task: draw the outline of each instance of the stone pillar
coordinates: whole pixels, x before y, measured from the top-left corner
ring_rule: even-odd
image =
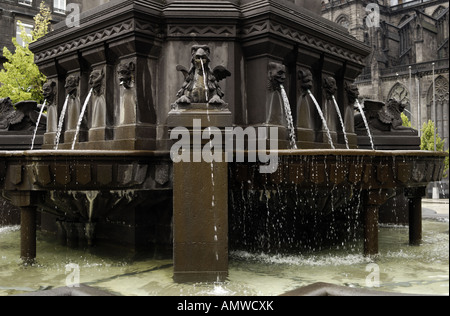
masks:
[[[59,98],[60,104],[59,103],[60,111],[64,110],[62,109],[67,97],[67,105],[64,118],[64,126],[63,130],[64,144],[62,144],[63,139],[60,139],[60,144],[59,149],[67,149],[71,148],[73,141],[75,137],[82,107],[88,92],[88,73],[87,73],[84,65],[77,54],[73,54],[57,60],[61,70],[60,73],[66,74],[65,78],[63,94],[63,98]],[[77,137],[79,142],[86,141],[87,137],[87,130],[86,132],[87,123],[85,119],[83,119],[80,131]],[[61,113],[59,113],[58,122],[61,117]]]
[[[187,110],[174,110],[169,113],[168,124],[170,128],[180,127],[189,130],[190,141],[181,140],[184,150],[190,151],[187,161],[178,162],[174,164],[174,194],[173,228],[174,242],[174,281],[179,282],[215,282],[225,280],[228,275],[228,166],[222,153],[222,162],[218,161],[208,162],[203,159],[201,149],[205,146],[210,146],[202,138],[202,131],[209,127],[216,127],[222,130],[232,125],[232,115],[225,105],[208,110],[208,104],[192,104]],[[201,119],[201,127],[194,124],[193,119]],[[207,135],[208,131],[204,132],[203,136]]]
[[[354,83],[354,78],[358,76],[361,72],[357,65],[352,65],[350,62],[345,64],[343,74],[344,72],[344,78],[341,86],[338,86],[338,89],[343,91],[342,95],[343,113],[342,112],[343,117],[346,135],[351,149],[358,149],[358,143],[357,136],[355,130],[355,113],[354,108],[357,100],[359,96],[359,92],[358,88]]]
[[[20,209],[21,217],[20,221],[21,225],[21,258],[25,264],[33,264],[36,257],[36,232],[37,208],[32,203],[37,199],[32,192],[26,191],[5,191],[4,193],[7,198],[12,204]],[[22,174],[17,170],[10,169],[8,177],[8,181],[12,183],[20,183],[22,180]]]
[[[57,76],[50,78],[49,76],[47,81],[43,87],[43,94],[46,102],[47,110],[47,128],[46,132],[44,136],[44,148],[52,148],[54,147],[58,124],[58,93],[57,95],[58,87],[58,80]]]
[[[326,56],[322,60],[321,78],[322,88],[322,102],[321,104],[323,113],[335,148],[345,148],[343,137],[343,130],[341,126],[336,107],[332,98],[334,97],[338,105],[342,116],[344,115],[342,109],[342,100],[341,96],[343,92],[343,77],[342,75],[344,67],[344,61]],[[318,132],[319,141],[322,137],[322,143],[324,143],[326,148],[330,148],[328,137],[324,127],[322,125],[322,130]],[[341,134],[342,142],[338,139],[338,133]]]
[[[58,116],[60,105],[62,108],[61,100],[66,96],[62,93],[64,84],[61,80],[58,75],[58,68],[56,60],[52,59],[40,65],[39,68],[40,71],[47,76],[47,82],[43,86],[43,95],[47,102],[47,130],[44,136],[44,140],[43,149],[53,149],[55,145],[55,140],[57,129],[59,117]]]
[[[405,194],[409,200],[409,241],[410,245],[420,245],[422,241],[422,199],[426,194],[426,187],[421,187],[419,188],[411,188],[405,189]]]
[[[270,128],[275,127],[278,129],[278,148],[283,149],[291,148],[289,141],[289,132],[281,92],[281,86],[282,84],[289,96],[292,72],[296,70],[286,66],[284,62],[286,56],[293,55],[295,51],[294,46],[285,44],[274,40],[264,39],[267,40],[267,45],[260,45],[260,41],[255,42],[251,41],[243,43],[243,50],[246,61],[247,78],[248,78],[246,89],[248,124],[256,128],[265,127],[268,135],[267,144],[274,138],[269,133]],[[296,113],[295,109],[291,109],[292,113]]]
[[[153,74],[147,58],[137,57],[123,60],[122,60],[118,67],[117,71],[119,79],[118,85],[119,93],[119,112],[116,114],[118,118],[115,130],[115,140],[119,147],[131,150],[138,149],[155,149],[156,139],[156,118],[155,105],[151,88]]]
[[[337,88],[336,81],[332,76],[324,75],[322,82],[323,91],[322,96],[322,109],[324,118],[327,125],[325,127],[325,123],[322,124],[322,130],[320,133],[322,136],[322,142],[326,144],[331,147],[330,141],[328,137],[328,132],[330,134],[334,147],[337,148],[338,140],[338,136],[337,132],[338,128],[338,116],[334,102],[333,98],[337,98],[336,97]],[[329,131],[326,132],[327,127]]]
[[[364,211],[364,255],[369,256],[378,254],[379,249],[378,246],[378,235],[379,225],[378,227],[379,207],[376,205],[368,205]]]
[[[21,207],[21,259],[27,264],[33,263],[36,257],[36,207],[30,206]]]
[[[395,192],[391,190],[369,190],[367,194],[363,212],[364,230],[364,255],[367,256],[377,255],[379,251],[378,241],[379,223],[379,210],[380,206],[384,204]]]
[[[301,149],[312,148],[314,147],[316,122],[315,117],[317,110],[313,100],[309,94],[309,92],[313,93],[314,84],[312,72],[307,68],[299,69],[298,75],[299,85],[300,86],[298,99],[297,100],[296,126],[297,130],[296,134],[297,138],[297,147]]]
[[[93,89],[88,114],[89,140],[91,148],[98,149],[105,140],[113,140],[114,112],[114,100],[115,80],[114,65],[116,57],[112,54],[103,46],[99,46],[82,52],[82,57],[90,67],[91,71],[89,77],[89,89]]]

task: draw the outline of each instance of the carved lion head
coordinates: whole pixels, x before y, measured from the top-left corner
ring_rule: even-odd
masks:
[[[78,76],[74,75],[71,75],[66,78],[66,80],[65,87],[67,96],[68,95],[72,95],[73,96],[76,94],[80,79]]]
[[[119,81],[122,86],[126,89],[130,89],[132,85],[134,78],[134,74],[136,66],[133,62],[129,62],[129,63],[124,62],[124,63],[119,64],[117,72]]]
[[[276,90],[280,89],[280,86],[283,85],[286,79],[286,69],[285,65],[279,63],[271,62],[269,64],[269,69],[268,76],[272,89]]]
[[[51,80],[44,83],[43,88],[43,93],[44,99],[46,99],[48,103],[52,104],[56,95],[56,82],[52,80]]]
[[[89,78],[89,83],[90,87],[94,90],[95,94],[99,95],[101,92],[103,82],[104,74],[103,69],[99,70],[98,69],[92,71]]]
[[[336,80],[332,77],[330,76],[326,76],[323,81],[323,88],[324,88],[327,95],[327,98],[332,98],[330,97],[334,96],[337,91],[337,87]]]

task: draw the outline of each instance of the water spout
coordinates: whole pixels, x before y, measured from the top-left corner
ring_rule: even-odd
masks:
[[[38,119],[36,123],[36,127],[34,132],[32,140],[31,149],[29,150],[33,150],[34,149],[35,141],[37,134],[38,129],[40,124],[41,119],[46,106],[47,100],[44,100],[44,102],[42,106],[39,114]]]
[[[370,139],[372,150],[375,150],[375,145],[374,147],[373,139],[368,122],[361,104],[360,104],[359,100],[356,100],[356,103],[359,109],[365,125],[366,127],[367,133]]]
[[[86,197],[89,202],[89,210],[88,217],[90,224],[92,221],[92,219],[94,211],[94,202],[100,192],[98,191],[87,191],[86,193]]]
[[[83,106],[82,110],[80,114],[77,126],[75,135],[73,140],[72,147],[71,149],[74,150],[75,148],[76,143],[80,130],[82,121],[89,102],[91,98],[93,92],[93,88],[91,88]]]
[[[329,129],[325,118],[322,110],[320,106],[314,96],[310,90],[308,90],[308,93],[313,101],[322,120],[324,128],[325,128],[329,142],[333,150],[335,147],[332,140],[331,134]]]
[[[283,85],[280,85],[282,97],[283,99],[284,108],[289,130],[290,142],[291,149],[295,149],[294,150],[298,149],[296,143],[296,136],[291,109],[289,100],[286,93],[285,89]]]
[[[57,132],[55,140],[55,150],[58,150],[59,144],[60,139],[62,131],[64,121],[66,112],[67,112],[68,103],[70,96],[70,94],[68,94],[65,100],[65,101],[60,117],[59,121],[58,126]]]
[[[332,96],[333,101],[336,108],[336,113],[337,111],[338,115],[342,128],[347,149],[350,149],[349,144],[349,143],[346,131],[345,132],[345,127],[344,123],[339,106],[334,96]]]
[[[206,76],[207,76],[205,72],[204,63],[202,58],[200,58],[201,64],[202,65],[203,77],[205,88],[205,92],[206,102],[210,101],[209,100],[208,91],[207,79]]]

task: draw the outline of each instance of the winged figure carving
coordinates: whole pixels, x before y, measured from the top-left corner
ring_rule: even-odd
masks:
[[[207,103],[211,105],[221,105],[225,103],[223,100],[224,94],[219,84],[219,82],[232,75],[224,66],[218,66],[212,69],[210,63],[210,48],[205,45],[194,45],[191,50],[192,56],[191,65],[189,69],[181,65],[177,65],[176,69],[183,74],[185,80],[182,87],[177,94],[178,99],[175,104],[187,105],[194,103]]]

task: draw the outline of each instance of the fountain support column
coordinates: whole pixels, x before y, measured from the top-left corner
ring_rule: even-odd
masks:
[[[212,106],[205,104],[192,104],[189,108],[181,110],[177,109],[170,111],[168,119],[168,125],[171,129],[179,127],[188,129],[190,136],[189,143],[185,143],[183,149],[190,149],[189,161],[174,163],[173,188],[173,225],[174,247],[173,257],[174,263],[174,281],[179,282],[217,282],[224,281],[228,275],[228,164],[222,151],[222,161],[205,162],[202,156],[201,148],[209,148],[208,140],[202,140],[202,134],[208,136],[207,128],[212,127],[222,129],[232,126],[232,116],[227,105],[217,106]],[[201,120],[201,130],[194,124],[194,120]],[[195,145],[196,140],[202,142]]]
[[[21,214],[21,258],[25,264],[32,264],[36,258],[36,230],[37,208],[33,205],[32,201],[33,195],[29,192],[9,192],[8,198],[12,204],[20,208]]]
[[[379,221],[379,209],[393,194],[393,190],[385,190],[369,190],[367,194],[365,206],[363,211],[364,231],[364,255],[368,256],[377,255],[379,251],[378,243]]]
[[[36,215],[37,211],[35,206],[25,206],[20,208],[21,212],[21,258],[26,264],[33,263],[36,257]]]
[[[409,201],[409,241],[410,245],[420,245],[422,241],[422,199],[426,194],[426,187],[420,187],[416,188],[409,188],[405,190],[405,194]]]

